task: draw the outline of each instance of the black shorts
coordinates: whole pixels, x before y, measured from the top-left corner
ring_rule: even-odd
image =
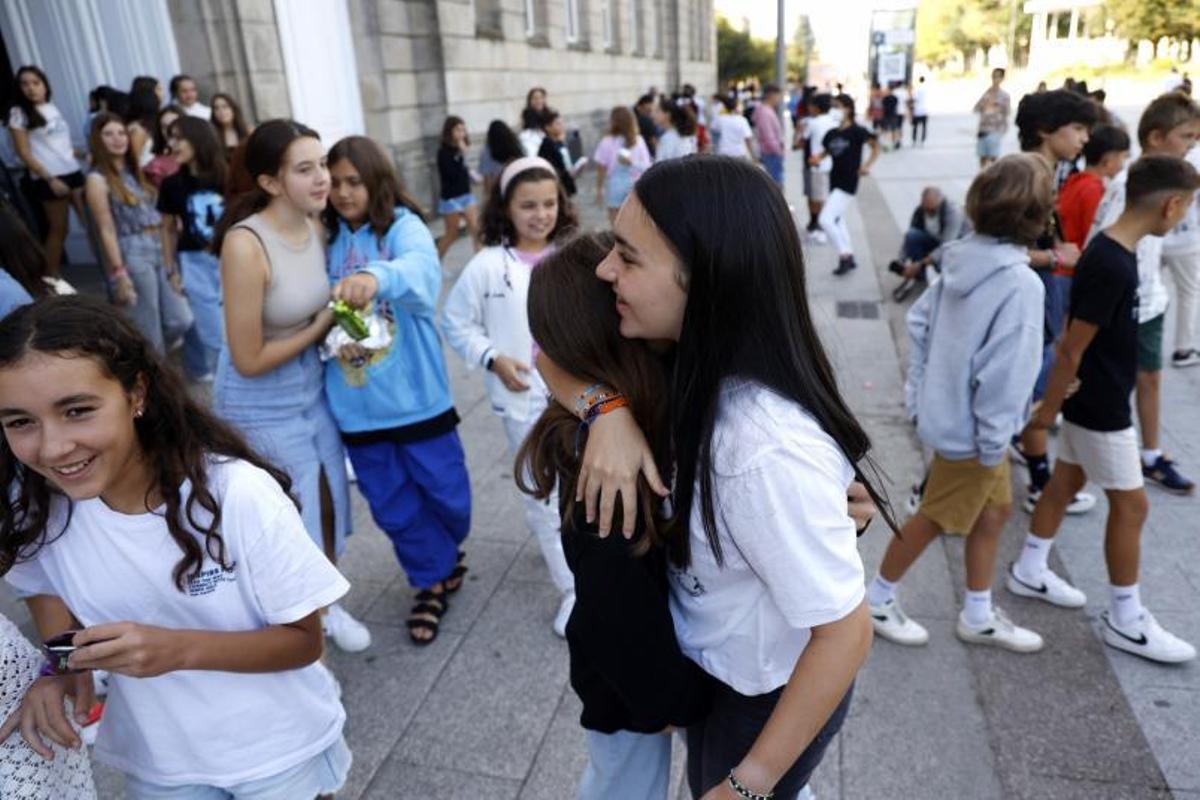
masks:
[[[67,198],[59,198],[51,189],[49,181],[38,178],[32,178],[31,185],[34,197],[41,202]],[[75,190],[83,188],[85,181],[82,171],[77,171],[64,175],[54,176],[59,180],[65,183],[70,189]]]

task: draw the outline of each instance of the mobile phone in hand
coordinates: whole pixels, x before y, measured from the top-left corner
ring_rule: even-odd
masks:
[[[69,674],[77,671],[70,668],[68,664],[68,657],[77,649],[73,642],[73,637],[79,631],[69,630],[47,640],[43,644],[44,650],[51,667],[56,674]]]

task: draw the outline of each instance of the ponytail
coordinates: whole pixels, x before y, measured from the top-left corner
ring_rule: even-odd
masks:
[[[234,226],[256,213],[265,209],[272,197],[256,184],[252,190],[239,194],[225,205],[224,211],[215,228],[213,237],[210,247],[211,252],[219,256],[226,235]]]

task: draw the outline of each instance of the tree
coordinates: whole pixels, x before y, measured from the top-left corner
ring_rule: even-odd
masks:
[[[771,42],[755,39],[747,32],[735,30],[726,18],[719,16],[717,20],[717,53],[719,81],[724,84],[730,81],[754,78],[761,84],[771,81],[774,69],[774,47]]]
[[[920,0],[917,11],[916,32],[916,58],[927,63],[941,65],[959,53],[968,55],[976,51],[1007,42],[1013,0]]]
[[[799,20],[792,41],[788,44],[787,55],[787,73],[803,85],[806,81],[808,65],[815,52],[815,42],[808,15],[802,15]]]
[[[1200,36],[1200,3],[1195,0],[1107,0],[1106,7],[1108,13],[1115,23],[1118,34],[1130,41],[1131,45],[1143,39],[1156,43],[1163,38],[1189,41]]]

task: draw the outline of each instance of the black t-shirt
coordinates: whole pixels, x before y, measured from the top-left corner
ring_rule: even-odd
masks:
[[[853,124],[849,127],[832,129],[823,137],[823,147],[832,158],[832,166],[830,174],[830,188],[842,190],[853,195],[858,187],[863,147],[867,142],[876,139],[875,134],[860,125]]]
[[[646,143],[652,157],[656,151],[657,137],[657,129],[651,117],[640,113],[636,114],[639,133]]]
[[[223,196],[210,186],[203,184],[187,170],[181,170],[164,179],[160,188],[157,206],[158,212],[179,217],[182,223],[178,244],[178,251],[198,251],[206,249],[212,241],[214,229],[224,210]]]
[[[899,99],[893,94],[888,94],[883,97],[882,104],[884,114],[889,117],[897,115],[899,104]]]
[[[471,193],[470,174],[466,165],[463,152],[459,148],[442,146],[439,150],[437,156],[437,164],[441,186],[440,199],[449,200]]]
[[[1100,326],[1097,334],[1084,353],[1078,373],[1079,389],[1063,405],[1064,418],[1077,425],[1094,431],[1117,431],[1132,427],[1130,396],[1136,384],[1138,321],[1138,272],[1136,255],[1101,232],[1086,249],[1077,265],[1070,296],[1069,317]]]

